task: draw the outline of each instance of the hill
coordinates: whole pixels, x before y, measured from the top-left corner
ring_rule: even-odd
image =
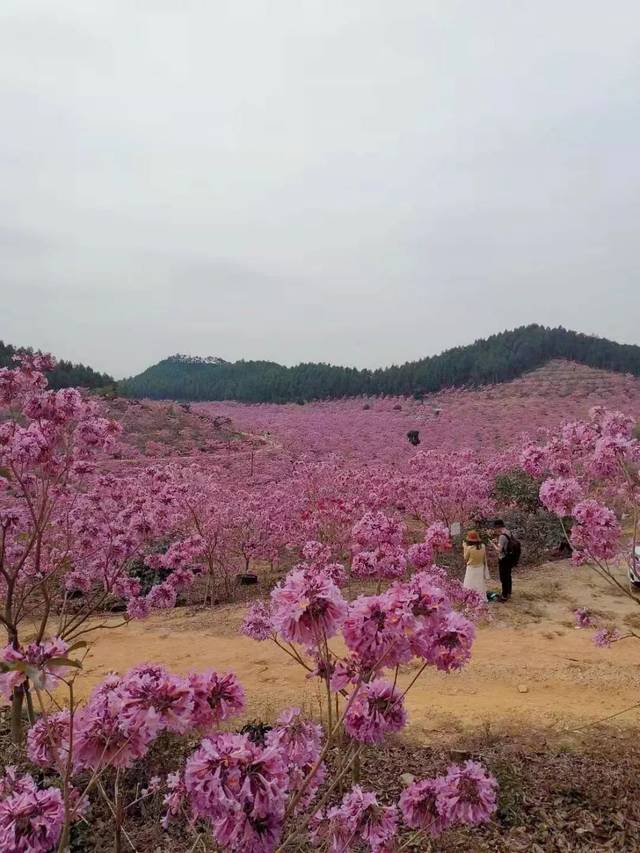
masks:
[[[396,395],[414,395],[418,397],[447,388],[476,387],[512,380],[555,359],[564,359],[594,368],[640,376],[640,346],[626,345],[564,329],[530,325],[497,334],[467,346],[450,349],[441,354],[401,365],[372,370],[335,366],[323,363],[305,363],[289,368],[270,361],[246,361],[228,362],[221,359],[199,359],[180,355],[167,358],[138,375],[119,383],[120,393],[126,396],[186,400],[235,400],[247,402],[298,402],[359,396]]]
[[[53,390],[66,387],[83,387],[93,389],[116,384],[114,378],[107,374],[98,372],[89,367],[82,364],[77,364],[64,360],[58,360],[55,369],[47,373],[49,385]],[[16,353],[27,352],[33,352],[32,348],[18,347],[0,341],[0,368],[14,366],[13,357]]]
[[[368,463],[375,460],[401,466],[416,453],[406,438],[409,431],[419,431],[420,449],[459,450],[467,447],[485,456],[517,444],[524,432],[534,437],[539,430],[557,429],[562,422],[587,418],[590,408],[600,405],[640,418],[640,380],[631,376],[593,368],[562,360],[553,361],[512,381],[475,388],[447,389],[428,395],[421,399],[393,397],[312,402],[306,405],[249,404],[238,401],[193,403],[193,409],[215,419],[228,419],[236,429],[246,434],[266,436],[293,458],[325,459],[333,455]]]

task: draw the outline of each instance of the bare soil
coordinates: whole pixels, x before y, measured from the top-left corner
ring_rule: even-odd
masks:
[[[639,681],[640,645],[633,639],[623,641],[608,649],[598,649],[592,642],[592,632],[574,628],[573,610],[585,606],[605,623],[615,623],[622,627],[640,627],[640,608],[616,588],[607,585],[588,568],[576,568],[565,562],[550,564],[514,577],[514,598],[507,604],[491,604],[492,621],[479,627],[471,661],[462,672],[446,675],[427,669],[408,695],[409,735],[422,742],[480,727],[484,730],[511,725],[545,727],[562,732],[616,714],[640,701]],[[110,670],[121,672],[142,661],[160,662],[178,673],[211,668],[235,671],[246,689],[248,701],[247,718],[271,719],[284,705],[298,704],[315,713],[319,698],[315,681],[307,679],[305,671],[270,642],[257,643],[238,634],[245,607],[232,605],[204,610],[179,608],[114,631],[104,629],[98,632],[85,662],[83,677],[78,680],[78,688],[86,694]],[[637,724],[637,708],[615,718],[617,725]],[[410,665],[401,673],[400,682],[406,684],[416,672]]]

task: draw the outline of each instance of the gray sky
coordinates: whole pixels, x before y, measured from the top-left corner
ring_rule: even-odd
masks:
[[[231,359],[262,357],[289,363],[311,359],[373,367],[413,359],[519,324],[538,321],[640,344],[640,5],[634,0],[207,0],[2,0],[0,7],[0,339],[53,351],[122,377],[177,351]]]

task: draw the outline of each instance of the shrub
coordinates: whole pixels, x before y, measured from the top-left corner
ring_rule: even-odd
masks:
[[[511,507],[525,513],[535,513],[540,506],[539,494],[540,482],[521,468],[516,468],[496,476],[492,491],[492,497],[499,507]]]

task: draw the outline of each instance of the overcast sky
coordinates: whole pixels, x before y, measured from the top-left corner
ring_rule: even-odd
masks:
[[[516,325],[540,321],[640,344],[640,6],[636,0],[69,0],[1,0],[0,19],[0,339],[49,350],[122,377],[176,352],[297,362],[308,359],[373,367],[413,359]]]

